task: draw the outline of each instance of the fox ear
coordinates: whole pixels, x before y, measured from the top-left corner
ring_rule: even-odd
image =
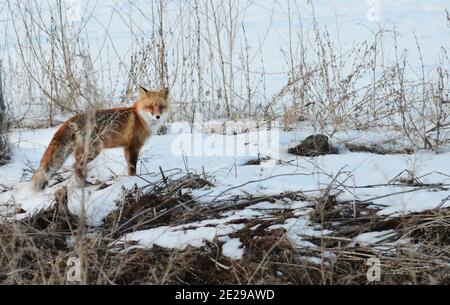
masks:
[[[140,97],[144,97],[148,95],[147,94],[149,91],[143,87],[141,86],[139,86],[139,95]]]
[[[160,94],[163,98],[167,98],[169,94],[169,88],[164,88],[160,90]]]

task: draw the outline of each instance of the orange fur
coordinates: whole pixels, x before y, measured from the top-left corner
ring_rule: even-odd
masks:
[[[128,175],[136,175],[136,166],[140,151],[146,140],[152,133],[151,127],[162,123],[162,116],[169,111],[168,96],[168,89],[163,89],[159,91],[150,91],[140,88],[140,94],[138,99],[132,107],[126,107],[92,111],[89,111],[71,118],[62,124],[53,137],[41,161],[40,166],[32,178],[32,184],[35,190],[45,189],[49,176],[61,165],[73,151],[75,159],[74,171],[79,184],[84,185],[86,173],[86,164],[95,159],[104,148],[110,148],[123,147],[125,156],[128,166]]]

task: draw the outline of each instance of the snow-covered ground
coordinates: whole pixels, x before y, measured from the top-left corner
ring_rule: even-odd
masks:
[[[309,196],[322,194],[331,183],[339,201],[349,201],[377,208],[380,215],[395,215],[421,211],[441,206],[448,207],[450,176],[450,151],[437,154],[427,151],[419,151],[414,154],[393,154],[381,155],[359,152],[349,152],[343,144],[349,141],[356,143],[380,143],[389,139],[390,146],[394,145],[387,133],[380,131],[339,133],[331,140],[339,150],[339,154],[311,157],[300,157],[287,153],[287,149],[313,133],[305,127],[292,132],[273,129],[269,143],[267,129],[235,135],[206,134],[195,131],[193,135],[186,124],[171,124],[168,134],[150,138],[142,150],[138,165],[139,177],[126,177],[126,166],[121,149],[105,150],[89,167],[88,180],[96,185],[81,189],[75,186],[71,177],[71,157],[59,172],[61,177],[68,178],[40,193],[33,193],[29,187],[30,172],[29,167],[37,168],[44,151],[56,129],[14,130],[11,136],[13,155],[12,162],[0,168],[0,212],[3,216],[23,218],[52,205],[55,191],[68,184],[68,206],[72,213],[80,215],[82,204],[85,208],[87,223],[93,227],[100,226],[106,216],[115,209],[124,196],[124,189],[144,188],[161,180],[160,167],[167,175],[182,176],[188,172],[205,173],[214,185],[190,191],[194,198],[205,205],[216,204],[223,199],[248,195],[275,195],[285,192],[301,192]],[[272,202],[261,202],[242,208],[221,213],[217,218],[174,226],[169,224],[147,230],[130,233],[121,238],[121,242],[133,240],[139,243],[134,247],[150,247],[154,245],[182,249],[188,245],[199,247],[207,240],[218,238],[224,242],[223,255],[232,258],[241,258],[243,250],[240,241],[228,236],[242,229],[245,223],[253,219],[271,219],[273,210],[291,211],[293,216],[286,219],[284,224],[275,224],[267,229],[284,228],[290,241],[299,247],[315,246],[303,238],[307,236],[320,236],[330,233],[310,221],[308,214],[314,207],[308,202],[285,198]],[[420,181],[420,185],[407,185],[393,179],[399,176],[407,179],[406,170],[414,174]],[[371,242],[387,232],[356,237],[358,241]],[[244,165],[248,161],[256,159],[259,155],[263,160],[260,165]],[[398,140],[398,148],[407,145]],[[395,138],[395,134],[389,133],[390,137]],[[16,214],[21,208],[23,213]]]

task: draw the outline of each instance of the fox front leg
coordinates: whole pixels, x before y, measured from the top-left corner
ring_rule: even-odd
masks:
[[[128,175],[131,176],[135,176],[136,174],[137,163],[139,156],[140,151],[143,145],[140,143],[138,143],[131,146],[125,148],[124,152],[128,167]]]

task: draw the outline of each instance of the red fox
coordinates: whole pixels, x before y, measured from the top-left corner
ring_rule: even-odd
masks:
[[[66,121],[56,132],[42,158],[40,166],[31,179],[33,190],[43,190],[47,186],[50,175],[55,172],[57,168],[61,166],[73,151],[75,159],[73,167],[78,184],[83,187],[86,183],[86,164],[96,158],[104,148],[110,148],[123,147],[128,167],[128,174],[131,176],[136,174],[136,167],[139,153],[147,138],[156,131],[163,122],[169,110],[169,104],[168,100],[169,90],[165,88],[158,91],[149,91],[140,86],[138,98],[132,107],[116,108],[86,112],[75,116]]]

